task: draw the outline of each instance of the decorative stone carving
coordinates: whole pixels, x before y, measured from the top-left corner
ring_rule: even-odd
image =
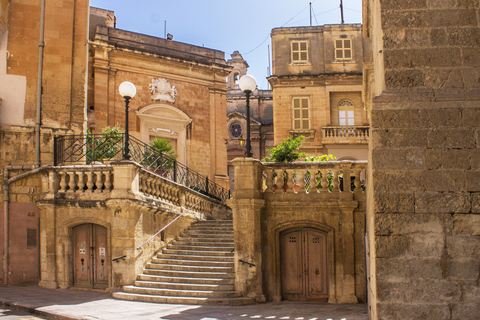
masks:
[[[172,135],[178,135],[178,132],[170,130],[171,129],[155,128],[150,128],[149,131],[157,133],[162,132],[167,132],[171,134]]]
[[[152,100],[159,101],[175,102],[176,97],[177,93],[176,87],[171,85],[169,81],[164,78],[160,78],[156,79],[152,79],[152,82],[149,86],[152,96]]]

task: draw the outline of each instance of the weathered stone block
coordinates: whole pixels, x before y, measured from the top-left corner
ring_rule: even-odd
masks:
[[[412,171],[404,171],[400,172],[392,171],[376,171],[373,176],[375,180],[374,187],[377,192],[400,192],[422,190],[421,175],[417,173],[421,171],[410,170]]]
[[[457,235],[476,236],[480,236],[480,215],[472,214],[457,214],[453,216],[453,223],[452,234]]]
[[[438,304],[410,304],[388,303],[380,302],[377,306],[377,312],[381,315],[378,319],[387,320],[396,320],[400,319],[405,320],[432,319],[439,320],[450,320],[450,309],[448,305]]]
[[[478,301],[472,301],[472,303],[468,304],[457,304],[453,306],[452,311],[452,319],[473,320],[477,320],[480,314],[480,304],[478,304]]]
[[[454,169],[469,170],[471,167],[471,150],[467,149],[445,149],[443,152],[442,167],[446,169]]]
[[[427,137],[428,147],[433,148],[475,148],[475,138],[473,129],[461,128],[435,128],[428,132]]]
[[[407,236],[377,236],[375,241],[376,253],[376,258],[396,258],[401,257],[406,255],[407,247],[408,249],[411,239]]]
[[[467,186],[466,185],[467,191],[473,192],[477,192],[480,191],[480,171],[476,170],[469,170],[467,173],[467,178],[466,182]]]
[[[442,279],[443,276],[441,262],[441,258],[376,258],[376,263],[377,279],[381,279],[383,281],[414,281],[418,279]]]
[[[467,237],[467,235],[463,236],[455,235],[457,236],[451,236],[447,237],[446,242],[446,248],[448,256],[454,258],[480,258],[480,237],[472,235]]]
[[[480,274],[480,267],[478,263],[478,258],[476,259],[449,259],[445,266],[445,273],[448,279],[461,280],[477,280]]]
[[[425,152],[425,163],[426,169],[431,170],[438,169],[441,167],[442,163],[442,150],[440,149],[427,149]]]
[[[452,219],[451,215],[435,215],[411,213],[411,214],[403,213],[405,214],[378,214],[375,218],[375,235],[385,235],[414,234],[418,233],[423,234],[430,234],[434,233],[443,235],[444,231],[444,225],[448,224],[448,220]]]
[[[480,193],[472,193],[472,213],[480,213]]]
[[[436,281],[419,279],[411,282],[380,282],[377,291],[379,298],[381,301],[390,303],[395,302],[398,304],[410,303],[433,304],[440,302],[446,302],[448,303],[460,301],[462,294],[461,286],[457,283],[453,283],[448,281]]]
[[[417,213],[466,213],[470,212],[471,206],[471,198],[469,193],[463,192],[453,192],[449,193],[435,192],[415,192],[415,208]]]
[[[458,48],[436,48],[434,49],[409,49],[385,50],[385,68],[388,69],[407,68],[430,67],[454,67],[461,66],[462,61],[461,58],[461,50]]]
[[[375,197],[375,212],[380,213],[386,212],[389,213],[414,213],[414,208],[415,200],[413,191],[399,192],[394,193],[386,191],[388,192],[376,192]]]
[[[425,76],[423,72],[419,70],[387,70],[385,73],[385,84],[387,88],[405,87],[408,88],[424,86],[425,82]]]

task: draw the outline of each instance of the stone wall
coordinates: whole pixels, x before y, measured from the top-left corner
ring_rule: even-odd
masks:
[[[477,319],[479,314],[480,244],[479,186],[480,182],[479,152],[480,148],[479,130],[480,110],[479,78],[480,72],[478,61],[480,20],[478,15],[479,1],[368,1],[370,13],[375,21],[370,21],[372,43],[379,49],[373,53],[375,69],[384,73],[384,83],[381,77],[375,78],[375,88],[386,88],[372,103],[371,165],[373,177],[372,192],[368,199],[373,201],[368,211],[370,232],[375,234],[371,241],[371,310],[373,319]]]
[[[321,274],[319,265],[325,265],[325,280],[320,282],[326,289],[315,298],[332,303],[355,303],[365,301],[364,219],[365,215],[365,196],[359,179],[355,179],[355,190],[343,190],[337,176],[343,171],[343,179],[349,181],[351,169],[360,178],[364,176],[365,162],[288,163],[263,163],[251,158],[232,160],[235,171],[235,186],[232,199],[228,202],[233,211],[235,236],[236,291],[246,296],[254,297],[259,301],[280,301],[287,298],[288,293],[281,288],[284,284],[282,261],[281,235],[293,230],[314,230],[325,235],[326,241],[325,260],[314,268],[305,265],[306,273],[295,274],[295,279]],[[312,292],[305,291],[296,293],[293,299],[306,300],[311,299]],[[321,253],[316,251],[308,256],[306,252],[299,256],[314,260],[320,259]],[[328,192],[327,171],[333,175],[334,186]],[[284,171],[290,178],[283,184]],[[309,184],[303,180],[306,176],[310,177]],[[297,179],[292,177],[298,174]]]

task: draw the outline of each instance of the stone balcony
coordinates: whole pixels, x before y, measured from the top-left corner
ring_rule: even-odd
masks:
[[[367,144],[369,137],[369,126],[327,126],[322,128],[322,140],[323,144]]]

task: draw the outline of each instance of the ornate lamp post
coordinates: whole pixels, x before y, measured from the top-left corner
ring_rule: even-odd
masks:
[[[253,152],[251,150],[250,127],[250,109],[249,102],[250,94],[255,90],[257,85],[255,80],[252,76],[248,75],[245,75],[240,78],[239,82],[239,86],[241,90],[245,92],[246,96],[246,110],[247,130],[246,145],[246,149],[245,156],[247,157],[251,157],[253,156]]]
[[[136,87],[130,82],[124,82],[120,84],[119,88],[119,92],[121,96],[125,99],[125,143],[124,150],[123,159],[128,160],[130,159],[129,140],[129,124],[128,120],[129,110],[129,103],[130,99],[134,97],[136,94]]]

